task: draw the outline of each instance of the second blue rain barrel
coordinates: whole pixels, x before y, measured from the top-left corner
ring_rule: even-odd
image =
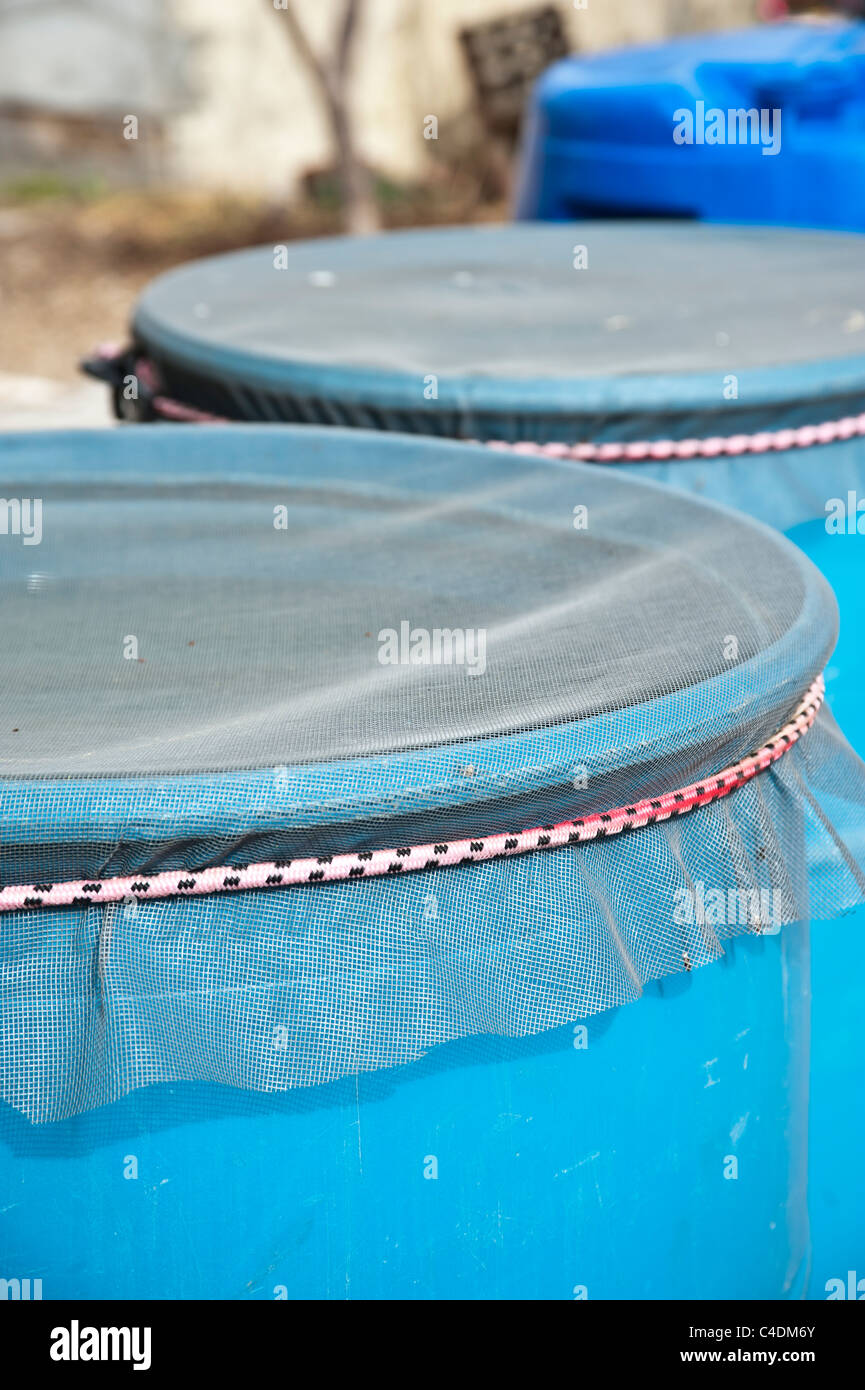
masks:
[[[258,247],[183,265],[153,280],[134,309],[131,350],[119,359],[88,364],[110,378],[126,412],[183,418],[345,425],[516,443],[637,445],[646,440],[736,437],[857,417],[865,406],[865,244],[857,235],[651,221],[465,227]]]

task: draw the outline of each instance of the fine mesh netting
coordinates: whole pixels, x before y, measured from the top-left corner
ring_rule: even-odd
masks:
[[[7,438],[2,444],[6,498],[40,500],[40,544],[9,528],[1,543],[4,639],[0,860],[3,886],[343,854],[542,827],[665,794],[730,767],[782,730],[831,655],[838,621],[831,591],[805,557],[775,533],[720,508],[614,472],[414,438],[294,429],[165,430]],[[482,1033],[523,1037],[637,998],[645,982],[719,958],[726,938],[844,911],[865,897],[865,771],[824,706],[812,727],[772,765],[723,799],[612,839],[409,875],[183,898],[7,912],[1,916],[2,1097],[37,1122],[74,1114],[156,1081],[205,1081],[272,1092],[411,1061],[440,1043]],[[722,912],[681,911],[712,892],[727,895]],[[758,911],[741,913],[741,895],[758,894]]]
[[[615,470],[693,493],[705,499],[735,508],[783,532],[807,522],[819,522],[825,526],[833,510],[840,504],[853,509],[855,526],[857,500],[865,496],[865,441],[856,439],[813,447],[777,451],[745,457],[663,461],[646,459],[638,463],[617,463]]]
[[[119,455],[117,473],[56,479],[42,502],[44,534],[38,551],[19,543],[11,553],[4,611],[6,646],[17,654],[3,674],[9,720],[0,733],[0,770],[7,776],[180,773],[326,761],[521,732],[610,712],[726,674],[725,637],[735,633],[738,663],[762,662],[765,649],[801,622],[807,595],[798,557],[753,541],[746,571],[730,573],[729,556],[741,524],[725,515],[695,529],[690,504],[666,499],[635,523],[630,489],[616,480],[484,463],[474,485],[463,477],[464,457],[439,448],[382,453],[378,445],[349,439],[326,447],[318,438],[285,451],[301,465],[290,476],[257,475],[254,449],[245,476],[186,479],[175,462],[142,472],[138,456],[154,444]],[[412,631],[470,633],[464,665],[438,664],[400,632],[407,621]],[[831,647],[831,600],[822,592],[813,600],[819,624],[807,636],[815,673]],[[795,666],[755,713],[770,733],[799,689]],[[30,455],[15,474],[15,450],[7,454],[6,490],[18,497],[33,489]],[[397,633],[394,664],[381,664],[379,632]],[[134,637],[137,656],[118,663],[118,634]],[[574,498],[587,509],[585,529],[575,532]],[[682,541],[669,547],[670,512]],[[39,579],[26,582],[38,552]]]
[[[858,305],[865,299],[865,258],[856,235],[674,222],[598,222],[460,228],[262,247],[183,266],[156,279],[141,296],[133,323],[135,343],[155,366],[159,388],[172,398],[228,418],[350,425],[468,438],[565,442],[681,438],[793,427],[860,413],[865,403],[865,370]]]

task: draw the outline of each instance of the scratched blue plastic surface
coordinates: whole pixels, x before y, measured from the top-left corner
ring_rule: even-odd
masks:
[[[402,1070],[340,1082],[299,1098],[267,1102],[212,1088],[159,1088],[47,1130],[41,1143],[21,1116],[5,1111],[1,1130],[2,1266],[9,1275],[43,1279],[43,1297],[459,1299],[613,1297],[620,1298],[799,1297],[806,1275],[808,1247],[805,1202],[808,962],[807,929],[793,927],[776,936],[733,940],[723,962],[650,988],[638,1003],[588,1020],[586,1048],[569,1027],[522,1043],[469,1039]]]
[[[861,911],[814,931],[812,951],[812,1046],[809,1154],[809,1198],[813,1251],[809,1297],[825,1298],[827,1280],[846,1277],[849,1268],[865,1275],[865,1070],[861,1045],[863,1009],[863,949],[865,917]],[[814,519],[787,532],[830,580],[839,602],[841,621],[839,642],[827,675],[827,687],[835,716],[858,752],[865,754],[865,534],[828,535],[824,519]]]
[[[841,920],[814,926],[811,945],[813,991],[810,1077],[809,1198],[813,1259],[807,1297],[825,1299],[828,1279],[845,1278],[849,1269],[865,1272],[865,1075],[860,1043],[865,1001],[865,914],[860,910]],[[827,532],[827,501],[842,500],[849,516],[851,502],[865,501],[865,445],[853,442],[778,454],[700,462],[639,464],[625,469],[738,508],[783,529],[828,578],[838,601],[841,618],[839,642],[826,673],[828,700],[842,729],[861,756],[865,754],[865,535],[847,525],[843,535]],[[859,512],[853,524],[865,526],[865,512]]]

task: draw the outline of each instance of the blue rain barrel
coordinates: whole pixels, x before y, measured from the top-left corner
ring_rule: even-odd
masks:
[[[519,218],[562,221],[596,217],[672,216],[711,220],[865,230],[865,159],[859,132],[865,111],[865,24],[840,20],[822,23],[792,21],[731,32],[679,38],[663,43],[564,59],[550,68],[536,84],[527,118],[516,205]]]
[[[542,443],[619,442],[749,433],[858,415],[865,403],[865,258],[860,237],[833,233],[666,222],[598,222],[579,225],[527,224],[412,231],[365,239],[340,238],[245,250],[184,265],[157,278],[143,291],[134,313],[128,369],[142,409],[171,402],[225,419],[368,427],[468,439]]]
[[[331,430],[170,428],[4,439],[6,490],[21,506],[3,549],[5,647],[2,764],[0,1251],[3,1276],[49,1298],[618,1298],[801,1297],[808,1274],[807,1158],[809,939],[807,920],[853,910],[863,899],[865,772],[813,690],[835,644],[837,613],[829,588],[803,554],[772,530],[709,503],[611,470],[505,455],[445,442]]]

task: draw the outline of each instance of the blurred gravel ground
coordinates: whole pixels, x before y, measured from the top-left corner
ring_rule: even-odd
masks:
[[[187,260],[249,245],[340,233],[338,209],[312,201],[286,206],[225,195],[138,190],[87,196],[4,196],[0,190],[0,428],[64,427],[111,424],[106,389],[80,375],[77,364],[101,342],[125,342],[132,307],[142,287],[159,272]],[[394,194],[381,208],[385,225],[398,226],[500,219],[506,212],[500,204],[479,202],[475,183],[465,176],[427,188]]]

